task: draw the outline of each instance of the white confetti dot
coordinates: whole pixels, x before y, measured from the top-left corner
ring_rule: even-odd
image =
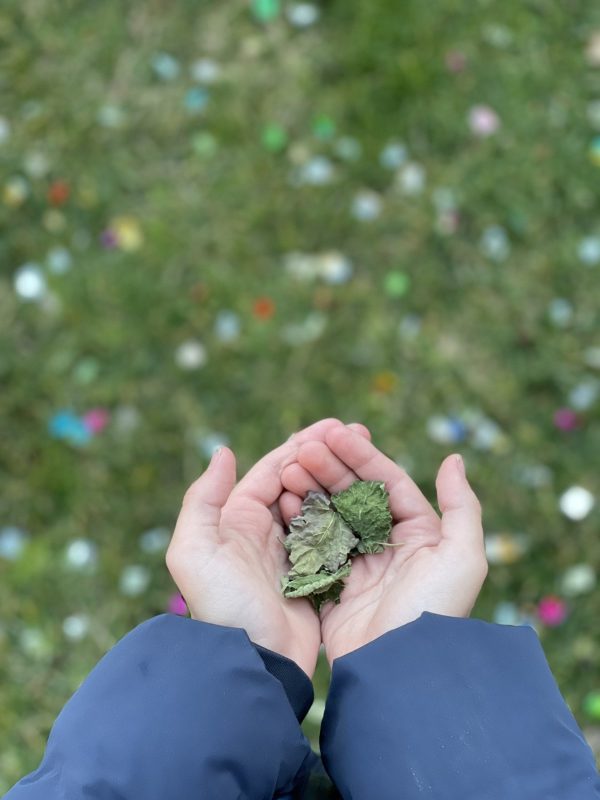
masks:
[[[95,567],[97,560],[97,547],[95,543],[86,539],[75,539],[68,544],[65,553],[65,559],[68,566],[74,570],[91,571]]]
[[[296,181],[300,184],[305,184],[318,186],[330,183],[334,179],[335,172],[333,163],[326,156],[316,156],[310,159],[297,170],[296,177]]]
[[[405,163],[408,157],[408,151],[405,145],[400,142],[389,142],[383,149],[380,154],[379,159],[380,163],[385,169],[396,170]]]
[[[15,526],[6,526],[0,529],[0,557],[12,561],[17,560],[22,554],[25,548],[29,538],[28,534],[21,529]]]
[[[407,195],[415,195],[421,193],[425,187],[426,175],[424,167],[416,162],[408,162],[397,174],[396,180],[399,187],[402,192]]]
[[[196,340],[189,340],[182,343],[177,349],[175,355],[176,362],[182,369],[189,370],[197,369],[203,366],[207,360],[207,356],[206,349],[202,343]]]
[[[221,310],[217,315],[215,321],[214,330],[215,336],[219,341],[227,343],[234,341],[239,338],[241,330],[241,323],[239,315],[235,312],[230,310]]]
[[[313,25],[319,18],[320,12],[318,7],[310,3],[292,3],[287,10],[287,17],[289,22],[296,27],[303,28]]]
[[[583,520],[590,512],[595,504],[595,499],[591,492],[583,487],[579,486],[572,486],[561,495],[559,503],[560,509],[565,516],[572,520]]]
[[[589,564],[584,563],[575,565],[566,570],[563,576],[561,584],[563,594],[570,597],[586,593],[594,589],[596,585],[596,575],[593,567]]]
[[[336,285],[345,283],[352,277],[353,271],[352,264],[348,258],[341,253],[335,251],[331,251],[322,254],[317,257],[317,274],[327,283]]]
[[[88,633],[90,625],[90,621],[88,616],[84,614],[74,614],[64,619],[62,626],[65,635],[69,640],[78,641],[84,638]]]
[[[34,301],[41,300],[44,296],[47,290],[47,286],[45,277],[39,265],[32,263],[26,263],[18,269],[14,277],[14,285],[16,293],[23,299]]]
[[[221,66],[215,61],[208,58],[203,58],[195,61],[190,68],[190,74],[193,80],[199,83],[208,84],[214,83],[219,79],[221,72]]]
[[[0,144],[4,144],[10,137],[10,132],[11,130],[9,121],[4,117],[0,117]]]
[[[371,221],[380,216],[383,205],[381,197],[378,193],[370,190],[361,190],[355,196],[352,202],[351,212],[355,219],[362,221]]]
[[[139,545],[142,551],[150,554],[161,553],[166,551],[171,537],[171,533],[169,529],[162,527],[157,527],[146,531],[140,536]]]
[[[124,594],[131,597],[140,595],[147,589],[150,583],[150,572],[146,567],[139,565],[132,565],[125,567],[121,575],[119,585],[120,591]]]

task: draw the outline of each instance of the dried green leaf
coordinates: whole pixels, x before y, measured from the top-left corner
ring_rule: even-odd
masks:
[[[359,538],[357,549],[359,553],[373,554],[383,552],[384,546],[388,541],[392,526],[392,518],[389,506],[389,496],[384,483],[380,481],[356,481],[347,489],[331,496],[331,503]]]
[[[282,579],[282,590],[285,597],[293,598],[304,597],[314,594],[316,595],[328,593],[336,583],[341,581],[350,574],[351,568],[351,564],[347,563],[334,573],[322,572],[316,574],[304,576],[284,576]],[[336,597],[339,597],[339,593],[343,587],[342,582]]]
[[[309,492],[302,505],[301,515],[292,519],[289,526],[290,532],[284,542],[292,567],[291,574],[295,576],[311,576],[323,569],[333,574],[346,561],[350,552],[359,542],[349,526],[340,515],[332,507],[330,499],[322,493]]]

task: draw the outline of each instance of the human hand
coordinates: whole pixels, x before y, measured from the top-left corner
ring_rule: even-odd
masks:
[[[280,499],[281,512],[286,523],[300,511],[301,498],[309,491],[340,492],[356,480],[383,480],[390,497],[390,506],[394,524],[389,540],[402,546],[386,548],[382,554],[356,557],[338,605],[327,603],[321,610],[322,639],[329,662],[368,643],[387,632],[416,619],[425,611],[448,616],[468,617],[487,574],[480,505],[465,476],[462,458],[456,455],[447,456],[439,469],[436,482],[438,504],[442,513],[441,519],[406,472],[383,454],[364,436],[339,425],[325,432],[324,440],[305,442],[299,447],[296,462],[285,467],[281,478],[286,491]]]
[[[187,490],[166,557],[167,567],[186,601],[192,618],[215,624],[244,628],[252,642],[293,659],[309,677],[313,674],[321,641],[319,620],[308,600],[297,601],[283,598],[280,586],[281,576],[287,572],[287,554],[281,543],[284,533],[277,501],[282,491],[281,474],[287,465],[295,462],[301,445],[312,441],[323,443],[326,433],[344,425],[336,419],[325,419],[294,435],[284,444],[261,459],[236,486],[236,458],[230,449],[224,448],[214,455],[208,468]],[[364,432],[364,426],[350,426]]]

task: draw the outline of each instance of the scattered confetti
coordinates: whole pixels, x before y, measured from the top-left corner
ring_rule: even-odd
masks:
[[[268,297],[258,297],[253,304],[253,315],[258,319],[262,321],[266,321],[272,318],[275,313],[275,305],[272,299]]]
[[[38,301],[44,298],[47,291],[47,285],[45,276],[40,266],[34,263],[26,263],[19,268],[15,274],[14,279],[14,287],[17,294],[21,299],[28,301]]]
[[[506,231],[503,227],[495,225],[485,229],[480,240],[480,247],[483,255],[492,260],[499,262],[506,260],[509,257],[511,249],[510,242]]]
[[[565,620],[567,616],[567,608],[565,603],[561,598],[554,596],[546,596],[539,602],[537,611],[538,617],[541,623],[548,627],[556,627],[562,624]]]
[[[600,136],[596,136],[592,141],[589,148],[589,156],[592,163],[596,166],[600,166]]]
[[[82,421],[84,425],[90,433],[95,435],[101,433],[107,425],[110,419],[110,414],[107,409],[98,407],[99,408],[94,408],[83,414]]]
[[[50,435],[54,438],[66,441],[75,446],[83,446],[89,443],[92,437],[92,433],[81,418],[70,410],[63,410],[54,414],[49,421],[48,428]]]
[[[600,380],[594,379],[589,379],[581,382],[574,387],[569,393],[568,399],[571,406],[578,411],[584,411],[593,407],[600,396]]]
[[[70,186],[65,180],[55,180],[50,186],[47,194],[48,202],[54,206],[62,206],[69,200],[70,194]]]
[[[88,615],[79,613],[81,614],[74,614],[67,617],[63,620],[62,628],[65,636],[72,641],[80,641],[88,634],[90,627],[90,619]]]
[[[359,141],[351,137],[340,137],[334,144],[334,152],[339,158],[350,162],[358,160],[362,154],[362,146]]]
[[[11,131],[11,127],[9,121],[4,117],[0,115],[0,145],[4,144],[9,140]]]
[[[288,139],[287,134],[284,128],[277,124],[273,123],[264,127],[262,134],[262,141],[264,148],[272,152],[280,152],[286,147]]]
[[[290,324],[286,325],[282,328],[281,335],[282,339],[288,344],[294,346],[299,346],[319,339],[326,329],[327,321],[327,317],[321,312],[315,311],[308,314],[302,322],[295,324]]]
[[[209,58],[201,58],[192,63],[190,67],[190,75],[193,81],[203,84],[213,84],[217,82],[221,76],[221,67],[217,62]]]
[[[587,694],[584,699],[583,706],[585,713],[594,719],[600,719],[600,690],[594,691]]]
[[[205,365],[207,360],[207,354],[206,349],[202,343],[196,340],[187,340],[178,346],[175,353],[175,360],[179,367],[185,370],[195,370]]]
[[[471,132],[476,136],[480,138],[486,138],[496,133],[500,126],[500,120],[497,114],[491,107],[484,105],[476,105],[469,112],[468,121]]]
[[[21,176],[14,176],[8,180],[4,186],[3,197],[4,204],[12,208],[17,208],[21,206],[28,197],[30,192],[28,182]]]
[[[381,196],[376,192],[369,190],[360,190],[354,197],[352,203],[352,216],[359,221],[371,221],[377,218],[381,213],[383,205]]]
[[[444,61],[449,72],[456,74],[463,72],[467,65],[467,60],[466,55],[462,52],[457,50],[453,50],[446,53]]]
[[[315,5],[311,3],[293,3],[286,9],[286,15],[288,20],[294,27],[301,28],[306,28],[311,26],[318,21],[320,14],[319,8]]]
[[[467,435],[467,428],[461,420],[455,417],[450,417],[439,415],[434,415],[427,420],[426,428],[429,438],[440,444],[454,444],[463,441]]]
[[[335,123],[328,115],[321,115],[314,119],[312,127],[313,134],[317,139],[324,140],[330,140],[335,134],[336,128]]]
[[[564,298],[554,298],[550,303],[548,307],[548,316],[551,322],[558,328],[566,328],[571,324],[574,313],[573,307],[570,301]]]
[[[209,94],[204,88],[194,87],[187,91],[184,98],[184,106],[187,111],[191,113],[200,113],[205,109],[209,101]]]
[[[152,68],[156,76],[162,80],[167,81],[171,81],[178,77],[180,70],[180,65],[177,59],[169,53],[163,52],[159,52],[154,55],[152,59]]]
[[[143,234],[139,222],[132,216],[125,215],[114,218],[110,224],[108,229],[114,238],[114,245],[127,252],[134,252],[140,249],[143,243]]]
[[[93,572],[96,568],[98,557],[97,545],[92,541],[85,539],[75,539],[69,543],[65,551],[65,562],[68,567],[74,571]]]
[[[580,426],[580,421],[576,412],[569,408],[560,408],[554,414],[553,420],[556,428],[563,431],[572,431],[576,429]]]
[[[600,67],[600,30],[596,30],[591,35],[588,41],[585,51],[585,56],[589,65],[593,67]]]
[[[415,162],[408,162],[397,172],[396,181],[398,186],[403,193],[407,195],[415,195],[419,194],[424,190],[426,181],[426,174],[423,166]]]
[[[388,143],[381,152],[379,158],[380,164],[385,168],[391,170],[396,170],[402,166],[408,159],[408,151],[406,146],[400,142],[393,141]]]
[[[180,593],[173,593],[169,598],[167,606],[167,610],[169,613],[178,615],[182,616],[186,616],[188,612],[187,605],[184,599]]]
[[[395,270],[387,273],[384,280],[384,291],[389,297],[396,298],[403,297],[409,291],[410,285],[410,277],[406,274],[400,271]]]
[[[593,567],[589,564],[582,563],[569,567],[564,573],[561,580],[562,593],[568,597],[572,597],[587,593],[593,590],[596,586],[597,577]]]
[[[49,639],[41,629],[36,627],[23,627],[19,634],[19,641],[22,651],[29,657],[36,660],[46,660],[52,653],[52,645]]]
[[[121,574],[119,582],[119,588],[122,594],[131,597],[139,596],[145,592],[149,585],[151,576],[149,570],[145,567],[141,565],[130,565],[125,567]]]
[[[295,183],[300,185],[304,184],[308,185],[319,186],[325,185],[331,183],[335,176],[335,169],[333,164],[330,159],[324,156],[315,156],[302,165],[298,168],[293,179]]]
[[[139,537],[139,543],[140,549],[145,553],[150,554],[165,553],[171,538],[171,533],[169,529],[162,527],[156,527],[146,531]]]
[[[14,526],[5,526],[0,529],[0,558],[11,561],[16,561],[21,557],[25,549],[30,538],[28,534],[21,528]]]
[[[215,318],[214,331],[215,336],[220,342],[229,343],[234,341],[239,338],[241,330],[241,321],[239,316],[236,312],[229,310],[220,310]]]
[[[48,253],[46,259],[46,263],[49,271],[54,274],[61,275],[69,271],[72,265],[72,257],[70,251],[63,247],[53,247]]]
[[[522,558],[529,548],[529,540],[524,534],[502,533],[492,533],[485,536],[485,548],[487,558],[490,564],[499,565],[514,564]]]
[[[253,15],[258,21],[263,23],[270,22],[279,16],[281,9],[280,0],[251,0],[251,7]]]
[[[578,256],[581,262],[587,266],[595,266],[600,263],[600,236],[590,236],[581,240],[578,249]]]
[[[591,492],[585,488],[580,486],[572,486],[561,495],[559,503],[560,509],[565,516],[572,520],[578,521],[582,520],[588,515],[595,505],[595,499]]]

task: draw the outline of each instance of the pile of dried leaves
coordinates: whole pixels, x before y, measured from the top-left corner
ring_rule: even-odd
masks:
[[[330,497],[322,493],[309,492],[301,507],[301,514],[290,521],[289,533],[284,542],[292,567],[288,574],[282,578],[282,589],[284,596],[292,598],[309,597],[318,611],[323,604],[329,601],[339,603],[345,580],[350,574],[353,557],[359,554],[373,554],[382,552],[388,542],[392,524],[388,493],[383,482],[373,481],[356,481],[347,489]]]

